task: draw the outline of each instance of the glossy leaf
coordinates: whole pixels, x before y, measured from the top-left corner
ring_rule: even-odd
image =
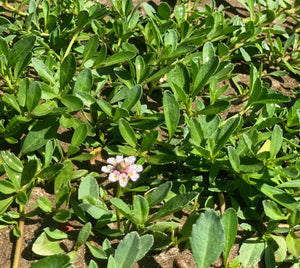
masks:
[[[63,249],[61,248],[57,242],[58,241],[53,241],[53,240],[49,238],[45,232],[43,232],[35,241],[33,244],[32,249],[33,252],[38,255],[43,256],[48,256],[61,253],[64,253]]]
[[[35,81],[31,83],[30,84],[26,93],[26,105],[28,112],[30,112],[39,104],[41,97],[42,92],[41,89],[39,82]]]

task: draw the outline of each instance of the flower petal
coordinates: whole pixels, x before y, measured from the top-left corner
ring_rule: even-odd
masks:
[[[108,179],[110,180],[108,181],[114,182],[118,181],[120,178],[120,172],[116,171],[115,171],[111,173],[110,172]]]
[[[108,165],[106,166],[102,166],[101,171],[106,173],[110,173],[113,172],[114,168],[112,165]]]
[[[129,156],[131,157],[126,157],[124,160],[126,164],[130,165],[135,163],[136,159],[134,156]]]
[[[119,177],[119,183],[121,187],[125,187],[128,183],[129,180],[127,175],[125,173],[121,173]]]

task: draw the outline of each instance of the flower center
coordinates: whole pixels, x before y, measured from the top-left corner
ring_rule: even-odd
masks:
[[[128,167],[128,165],[123,161],[119,163],[116,165],[116,170],[117,170],[122,173],[126,172],[126,171]]]

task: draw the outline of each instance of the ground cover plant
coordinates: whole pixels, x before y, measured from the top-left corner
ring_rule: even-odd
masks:
[[[30,267],[74,267],[80,248],[86,247],[86,263],[80,267],[131,267],[148,255],[173,247],[190,248],[197,267],[208,267],[221,257],[223,267],[299,267],[300,245],[298,234],[300,227],[300,169],[299,140],[300,118],[299,80],[300,60],[299,47],[300,2],[285,0],[240,1],[244,13],[229,15],[234,6],[213,1],[197,2],[178,1],[172,6],[165,2],[158,2],[156,7],[144,1],[114,0],[108,6],[95,1],[75,0],[25,0],[21,1],[1,1],[0,12],[0,100],[0,224],[2,230],[10,228],[15,242],[11,263],[14,268],[18,267],[24,241],[24,226],[30,219],[47,219],[42,231],[30,240],[30,250],[32,255]],[[228,257],[239,231],[247,232],[234,259]],[[272,87],[273,81],[291,78],[297,86],[288,89]],[[43,194],[31,204],[32,192],[39,187],[54,197],[53,201]],[[74,241],[71,250],[61,246],[65,238]],[[248,81],[241,81],[241,75],[247,75]],[[78,224],[77,231],[72,224],[75,220]]]

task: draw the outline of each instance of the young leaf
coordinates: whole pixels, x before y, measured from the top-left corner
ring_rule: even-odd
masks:
[[[164,93],[163,100],[163,105],[165,121],[167,126],[169,135],[170,140],[173,136],[176,130],[180,117],[180,109],[179,105],[174,96],[170,91],[166,90]]]
[[[88,268],[98,268],[98,267],[97,263],[93,260],[91,259],[89,263],[89,264]]]
[[[75,56],[71,53],[65,58],[61,65],[60,72],[60,89],[63,89],[69,82],[73,77],[76,71],[76,61]]]
[[[133,204],[134,214],[134,218],[136,219],[137,223],[142,225],[143,224],[145,223],[149,214],[149,206],[148,202],[143,196],[137,195],[135,199]]]
[[[280,150],[282,144],[283,138],[283,132],[280,126],[279,125],[275,125],[273,130],[272,132],[271,141],[270,154],[270,158],[273,159],[275,158],[277,154]]]
[[[121,118],[119,121],[119,130],[122,136],[127,143],[131,146],[135,148],[137,144],[137,141],[134,130],[133,129],[130,125],[125,119]]]
[[[225,233],[225,244],[223,250],[223,262],[226,266],[228,260],[229,254],[232,247],[236,238],[238,226],[238,220],[237,215],[234,209],[230,208],[225,211],[221,220],[221,221],[223,225]]]
[[[132,267],[136,260],[138,253],[140,249],[140,238],[137,232],[132,232],[128,234],[124,237],[124,238],[119,244],[115,252],[115,257],[114,255],[116,266],[116,267],[121,268],[125,268]]]
[[[135,60],[136,77],[136,82],[139,83],[141,82],[144,77],[145,73],[145,64],[144,60],[142,56],[138,55]]]
[[[214,210],[209,210],[202,214],[195,224],[193,225],[192,232],[190,239],[191,247],[193,254],[195,260],[198,268],[206,268],[216,260],[220,255],[224,246],[225,240],[225,232],[220,219]]]

